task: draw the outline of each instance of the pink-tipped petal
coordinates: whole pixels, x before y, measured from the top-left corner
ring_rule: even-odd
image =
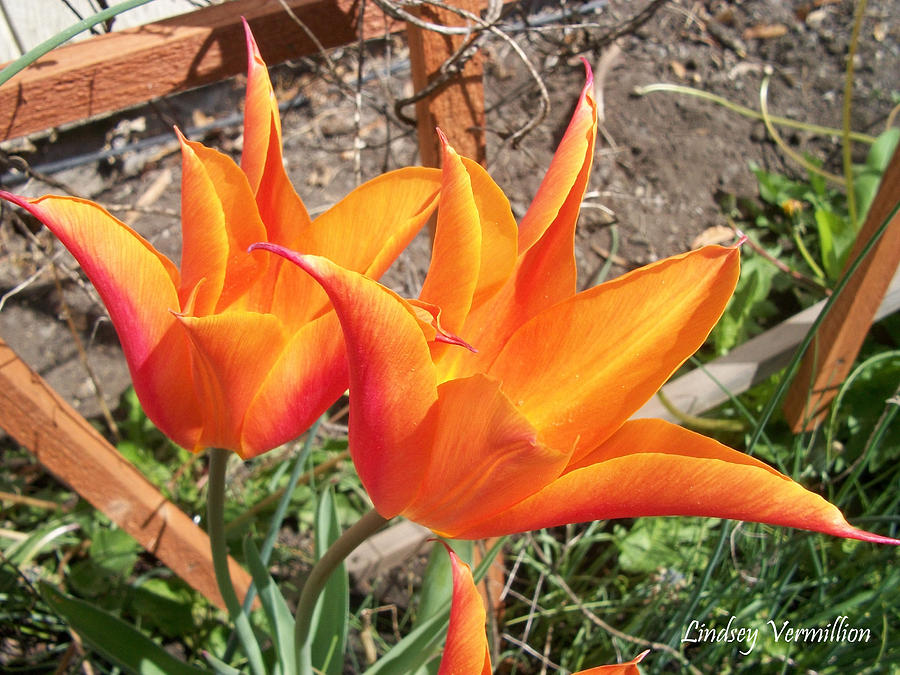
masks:
[[[572,254],[572,238],[582,199],[588,180],[593,157],[597,120],[597,107],[593,95],[593,75],[586,61],[586,82],[568,127],[553,158],[551,165],[519,227],[518,249],[520,253],[528,250],[550,230],[560,230],[568,240],[568,255]]]
[[[648,654],[650,650],[646,650],[633,659],[626,663],[609,665],[597,667],[575,673],[574,675],[640,675],[640,671],[637,666],[644,658]]]
[[[243,146],[241,164],[257,203],[258,209],[267,231],[266,239],[291,248],[298,248],[311,221],[305,206],[293,187],[285,171],[281,145],[281,132],[278,106],[265,63],[246,21],[244,21],[248,58],[248,73],[244,120]]]
[[[0,197],[25,209],[49,228],[75,257],[99,293],[119,336],[136,390],[148,417],[178,444],[190,447],[201,425],[201,418],[195,414],[198,405],[191,382],[189,345],[171,312],[181,310],[177,290],[179,275],[177,268],[137,233],[96,204],[82,199],[50,196],[31,200],[0,191]]]
[[[643,419],[626,422],[620,430],[573,468],[545,488],[509,510],[459,534],[459,538],[481,538],[577,522],[628,517],[681,515],[725,518],[805,529],[877,543],[900,544],[898,540],[862,531],[848,524],[839,510],[824,499],[759,461],[706,437],[661,420]]]
[[[244,117],[244,128],[241,167],[246,175],[254,194],[259,188],[266,170],[267,158],[271,148],[277,148],[277,159],[281,159],[280,145],[281,141],[280,119],[277,102],[271,83],[266,65],[262,58],[247,21],[242,18],[245,34],[248,59],[248,70]]]
[[[349,440],[351,454],[362,482],[379,513],[392,518],[410,502],[420,483],[428,461],[427,450],[429,439],[422,436],[429,428],[425,421],[437,400],[435,374],[428,343],[414,309],[397,295],[368,278],[338,266],[326,258],[299,254],[271,244],[255,244],[252,250],[269,250],[295,263],[319,282],[328,294],[340,320],[347,347],[350,378],[350,402],[353,417]]]

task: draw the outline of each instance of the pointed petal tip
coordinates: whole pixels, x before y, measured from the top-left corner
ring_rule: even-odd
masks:
[[[253,35],[248,20],[242,14],[241,19],[245,34],[246,45],[248,60],[248,71],[252,70],[254,63],[261,63],[262,61],[258,46]]]
[[[900,539],[897,539],[882,535],[880,535],[856,528],[849,525],[833,533],[839,536],[877,544],[900,545]]]
[[[593,74],[592,68],[588,60],[584,57],[580,57],[583,64],[584,64],[586,81],[585,86],[585,91],[592,87],[594,79]]]
[[[0,199],[10,202],[22,208],[27,208],[30,202],[27,198],[8,192],[4,190],[0,190]]]
[[[439,127],[436,127],[436,132],[440,141],[442,153],[444,158],[457,156],[457,154],[446,135]]]
[[[459,337],[455,335],[442,330],[438,329],[435,336],[435,341],[463,347],[474,353],[478,353],[477,349]]]
[[[251,253],[258,250],[264,250],[275,254],[296,265],[315,278],[320,280],[320,275],[324,274],[322,265],[316,263],[319,256],[317,256],[298,252],[280,245],[269,242],[257,242],[248,247],[247,252]]]

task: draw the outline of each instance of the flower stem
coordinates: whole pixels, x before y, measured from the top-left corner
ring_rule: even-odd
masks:
[[[215,448],[208,451],[210,456],[207,505],[208,532],[214,571],[219,590],[228,611],[229,617],[234,623],[241,643],[254,675],[263,675],[265,671],[259,645],[253,633],[247,615],[242,613],[241,606],[234,589],[229,571],[224,519],[225,477],[227,460],[230,454],[227,450]]]
[[[304,648],[310,637],[310,630],[313,613],[320,594],[332,573],[355,548],[389,521],[373,509],[365,514],[335,541],[313,567],[303,587],[295,616],[295,647],[299,654]]]

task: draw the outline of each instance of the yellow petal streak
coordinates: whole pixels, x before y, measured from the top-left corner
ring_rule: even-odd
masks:
[[[730,298],[739,273],[738,250],[709,247],[648,266],[575,296],[543,312],[513,334],[489,373],[503,382],[503,390],[540,432],[539,439],[555,448],[575,453],[576,458],[596,447],[638,409],[703,342]]]

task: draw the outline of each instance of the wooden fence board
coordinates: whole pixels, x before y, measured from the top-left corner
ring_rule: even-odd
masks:
[[[819,329],[816,337],[803,359],[786,397],[784,407],[785,416],[795,432],[814,429],[825,416],[829,405],[852,367],[873,320],[876,311],[900,262],[900,212],[893,218],[883,235],[857,269]],[[878,191],[848,259],[848,264],[855,260],[900,199],[900,146],[897,147],[884,174]]]
[[[224,607],[213,573],[208,536],[183,512],[165,497],[76,411],[72,408],[39,376],[35,373],[0,339],[0,426],[32,452],[41,464],[113,521],[188,583],[220,608]],[[234,560],[229,559],[232,578],[238,597],[243,598],[250,584],[250,577]]]
[[[252,27],[264,59],[271,65],[292,58],[316,53],[318,47],[287,14],[278,0],[235,0],[139,27],[106,34],[55,49],[0,87],[0,140],[12,138],[125,107],[246,72],[246,56],[240,16],[245,16]],[[361,0],[288,0],[289,7],[327,49],[357,40],[357,19]],[[362,34],[367,39],[403,29],[404,24],[391,20],[379,11],[366,11]]]

